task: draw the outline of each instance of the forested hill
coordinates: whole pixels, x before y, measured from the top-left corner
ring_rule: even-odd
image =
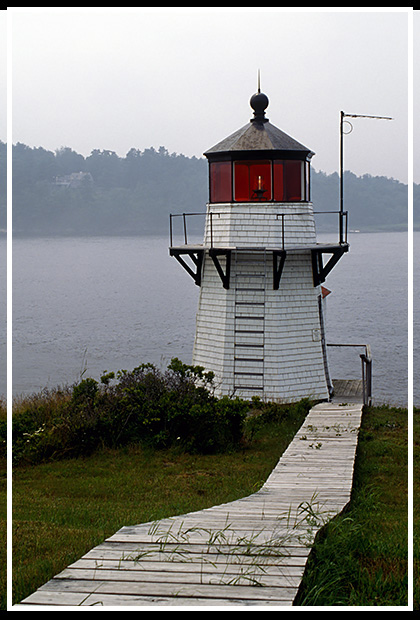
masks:
[[[18,142],[13,148],[13,232],[25,235],[141,234],[148,235],[168,234],[169,229],[169,213],[205,212],[208,196],[207,159],[169,153],[164,147],[142,151],[132,148],[124,158],[109,150],[94,150],[87,158],[67,147],[52,152],[40,147],[34,149]],[[364,231],[406,230],[407,225],[407,186],[387,177],[358,176],[345,172],[345,210],[349,210],[349,228]],[[315,211],[337,211],[339,207],[339,178],[336,173],[330,175],[312,170],[312,199]],[[0,229],[6,229],[6,145],[0,141]],[[326,230],[337,230],[337,217],[329,215],[319,226]],[[419,214],[419,186],[415,186],[415,212]],[[420,216],[415,221],[420,227]]]

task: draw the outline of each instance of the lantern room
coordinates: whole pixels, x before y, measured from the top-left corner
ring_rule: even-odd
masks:
[[[313,152],[271,124],[264,114],[268,104],[268,97],[259,91],[250,99],[250,104],[254,111],[254,116],[247,125],[204,153],[209,162],[209,203],[300,202],[310,202],[310,162]]]

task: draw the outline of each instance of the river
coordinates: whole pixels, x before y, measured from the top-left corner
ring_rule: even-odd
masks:
[[[191,362],[199,288],[175,260],[168,255],[168,237],[109,237],[49,238],[17,238],[13,240],[13,392],[15,396],[74,382],[87,375],[98,379],[103,371],[130,370],[145,361],[164,368],[175,355],[187,363]],[[325,285],[331,292],[327,299],[327,341],[331,343],[370,343],[373,357],[373,402],[407,405],[407,289],[407,233],[349,233],[350,252],[343,257],[328,277]],[[332,378],[360,377],[360,351],[331,348],[329,353]],[[2,359],[0,393],[6,391],[5,365],[6,339],[4,326],[0,343]],[[3,275],[0,284],[2,296],[2,323],[5,327],[5,279]],[[420,389],[414,384],[414,403],[420,405]],[[336,240],[325,233],[317,239],[323,242]],[[419,327],[419,309],[416,305],[414,330]],[[0,243],[1,257],[5,256],[5,238]],[[419,343],[415,341],[415,361]],[[420,233],[415,233],[415,239],[420,241]]]

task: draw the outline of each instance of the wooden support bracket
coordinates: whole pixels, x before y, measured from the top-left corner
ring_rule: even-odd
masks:
[[[273,289],[278,290],[283,269],[286,257],[286,250],[273,250]]]
[[[186,249],[170,248],[170,255],[175,257],[182,266],[193,279],[196,285],[199,286],[201,285],[201,278],[202,266],[204,254],[204,250],[196,250],[198,249],[190,250]],[[193,269],[189,264],[184,261],[183,255],[189,256],[193,263]]]
[[[230,286],[230,278],[231,256],[231,249],[218,249],[212,248],[209,250],[209,254],[212,259],[215,266],[222,281],[223,287],[228,290]],[[219,255],[223,255],[226,257],[225,270],[223,270],[219,260]]]
[[[344,244],[328,248],[312,249],[312,264],[314,287],[324,282],[327,276],[338,262],[344,253],[348,251],[348,244]],[[331,254],[331,256],[325,265],[323,263],[323,254]]]

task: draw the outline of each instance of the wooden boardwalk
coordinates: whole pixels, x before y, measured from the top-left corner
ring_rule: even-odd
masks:
[[[323,524],[342,511],[350,499],[355,456],[363,406],[361,402],[336,402],[319,404],[312,408],[304,423],[262,488],[249,497],[200,511],[165,519],[158,522],[124,527],[52,579],[15,607],[40,606],[150,607],[219,606],[293,606],[315,536]]]

